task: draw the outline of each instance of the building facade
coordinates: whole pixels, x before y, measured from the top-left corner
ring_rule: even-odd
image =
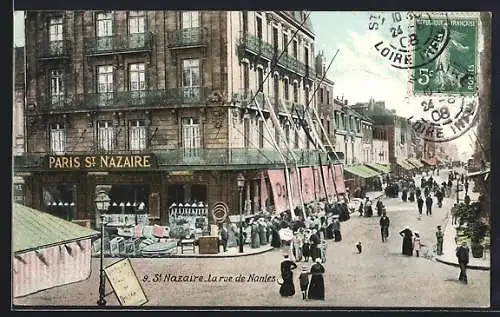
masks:
[[[254,213],[266,208],[275,209],[284,194],[277,195],[275,186],[267,171],[293,166],[309,168],[317,164],[318,153],[311,145],[303,128],[307,115],[307,101],[314,88],[314,34],[305,11],[254,12],[250,11],[46,11],[28,13],[25,23],[28,88],[26,110],[27,154],[16,158],[15,170],[25,178],[27,202],[32,207],[48,211],[66,219],[97,219],[93,200],[103,191],[112,199],[109,213],[118,213],[167,225],[172,214],[192,207],[211,220],[208,212],[218,203],[223,203],[229,214],[237,214],[241,207],[236,179],[241,172],[246,179],[242,190],[245,212]]]
[[[24,47],[14,47],[14,89],[13,112],[13,131],[12,135],[13,155],[22,155],[24,152],[24,125],[25,81],[25,73],[24,68],[25,60]]]

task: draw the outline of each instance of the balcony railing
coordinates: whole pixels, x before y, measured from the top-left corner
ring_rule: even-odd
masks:
[[[275,168],[284,167],[284,163],[278,151],[267,148],[263,149],[251,148],[236,148],[230,149],[226,148],[206,149],[198,148],[200,149],[173,149],[154,151],[153,152],[158,163],[158,168],[162,170],[178,170],[180,167],[183,170],[234,170],[258,168]],[[33,172],[45,170],[47,164],[46,153],[34,153],[14,157],[14,172]],[[294,150],[293,153],[297,161],[297,166],[317,166],[319,163],[319,154],[324,165],[328,162],[337,163],[342,163],[334,158],[328,159],[328,153],[311,150]],[[285,159],[288,166],[292,166],[295,162],[290,152],[284,152]],[[77,154],[83,154],[69,152],[68,155]],[[124,154],[126,152],[122,151],[120,153]],[[91,153],[85,153],[86,156]]]
[[[255,36],[249,34],[245,34],[241,39],[242,48],[253,53],[253,54],[260,55],[269,60],[273,59],[275,55],[275,48],[271,44],[267,43]]]
[[[276,64],[281,67],[288,69],[298,74],[307,76],[312,77],[315,75],[314,69],[310,66],[303,63],[286,53],[282,54],[280,58],[281,51],[275,49],[275,47],[259,38],[249,34],[245,34],[241,39],[241,45],[243,49],[257,55],[259,55],[265,58],[276,62],[277,58],[280,57]]]
[[[177,48],[203,46],[207,45],[207,30],[204,28],[199,27],[195,28],[182,29],[169,33],[168,40],[168,47]]]
[[[72,96],[56,96],[48,97],[41,105],[42,109],[47,110],[82,110],[87,109],[110,108],[147,107],[176,106],[199,104],[205,103],[209,90],[205,87],[182,87],[163,90],[152,90],[136,91],[116,92],[96,93],[80,94]]]
[[[117,53],[132,52],[149,51],[152,49],[153,39],[152,33],[137,33],[135,34],[119,35],[99,37],[95,38],[87,39],[87,55],[97,55]]]
[[[38,59],[65,59],[71,57],[71,43],[67,40],[62,40],[58,41],[48,41],[44,42],[40,48],[38,55]]]

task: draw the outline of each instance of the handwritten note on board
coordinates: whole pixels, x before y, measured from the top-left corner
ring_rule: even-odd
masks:
[[[146,296],[134,271],[129,259],[128,258],[117,262],[109,266],[104,269],[107,276],[113,289],[116,294],[121,306],[141,306],[148,302]]]

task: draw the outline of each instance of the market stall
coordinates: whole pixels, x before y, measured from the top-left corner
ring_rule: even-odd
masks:
[[[13,203],[12,239],[12,276],[14,297],[24,296],[38,291],[87,279],[91,272],[91,238],[99,234],[95,231],[40,211],[19,204]]]

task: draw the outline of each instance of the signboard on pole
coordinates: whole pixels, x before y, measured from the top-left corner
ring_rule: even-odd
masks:
[[[105,268],[104,270],[109,281],[116,295],[121,306],[141,306],[148,302],[147,298],[128,258],[126,258],[115,263]]]

